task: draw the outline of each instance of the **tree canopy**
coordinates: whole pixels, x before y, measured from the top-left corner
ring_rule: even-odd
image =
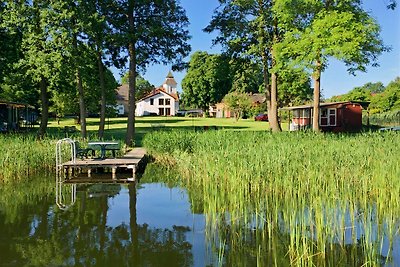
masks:
[[[197,107],[206,112],[209,108],[209,106],[217,103],[221,101],[225,95],[231,88],[231,84],[229,64],[228,65],[229,59],[221,55],[211,55],[206,52],[197,51],[191,57],[187,73],[182,82],[183,96],[182,96],[184,104],[189,107]]]
[[[139,99],[140,99],[149,94],[155,87],[154,85],[150,84],[151,83],[140,75],[137,75],[136,78],[136,98]],[[127,72],[121,79],[121,83],[124,84],[129,84],[129,72]]]
[[[400,110],[400,77],[397,77],[392,81],[385,87],[382,82],[372,83],[367,83],[360,87],[356,87],[350,91],[348,93],[332,97],[329,101],[370,101],[369,109],[371,114],[378,113]]]
[[[276,0],[273,9],[279,21],[279,26],[284,32],[284,39],[275,45],[279,58],[278,62],[292,61],[292,64],[304,66],[311,71],[314,82],[314,106],[313,127],[314,131],[319,131],[319,118],[320,86],[321,74],[327,66],[330,58],[335,58],[345,63],[349,72],[353,74],[357,71],[365,71],[367,65],[377,66],[377,56],[387,50],[379,36],[380,28],[376,21],[363,9],[359,0],[345,1],[330,1],[320,0],[316,1],[300,0]]]

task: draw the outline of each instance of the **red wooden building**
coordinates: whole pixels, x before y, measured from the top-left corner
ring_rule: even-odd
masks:
[[[320,115],[319,122],[321,131],[332,132],[354,132],[362,130],[362,112],[363,108],[367,108],[370,102],[345,101],[343,102],[320,103]],[[313,105],[303,105],[301,106],[285,107],[281,110],[289,110],[289,124],[290,130],[298,130],[312,128],[313,109]]]

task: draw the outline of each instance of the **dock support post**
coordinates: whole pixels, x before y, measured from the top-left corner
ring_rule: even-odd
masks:
[[[87,171],[89,179],[91,176],[91,168],[88,168],[88,171]]]
[[[116,180],[116,167],[113,167],[112,170],[112,179],[115,180]]]
[[[132,176],[135,181],[136,178],[136,165],[133,165],[132,170]]]

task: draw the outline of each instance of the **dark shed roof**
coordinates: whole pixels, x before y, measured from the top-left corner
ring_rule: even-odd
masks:
[[[337,105],[344,104],[359,104],[365,109],[369,107],[370,102],[366,101],[343,101],[339,102],[334,102],[320,103],[320,107],[324,107]],[[293,110],[302,109],[313,108],[313,104],[305,104],[307,105],[303,105],[288,107],[284,107],[280,109],[284,110]]]

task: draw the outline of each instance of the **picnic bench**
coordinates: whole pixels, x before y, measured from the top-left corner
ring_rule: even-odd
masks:
[[[73,143],[75,148],[75,157],[79,157],[83,160],[84,158],[88,158],[88,154],[90,151],[93,157],[95,155],[95,151],[91,148],[85,148],[81,147],[79,142],[78,141],[74,141]]]
[[[101,159],[105,159],[106,157],[106,151],[111,151],[114,158],[116,157],[116,152],[120,150],[120,146],[118,142],[112,141],[90,141],[92,142],[88,142],[88,149],[92,150],[92,156],[95,156],[95,150],[100,150],[100,157]]]

